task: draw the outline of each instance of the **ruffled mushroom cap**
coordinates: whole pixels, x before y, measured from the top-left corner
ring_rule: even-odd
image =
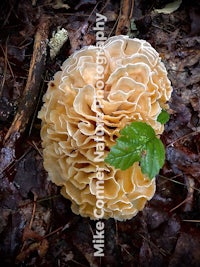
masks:
[[[166,102],[170,99],[172,88],[164,65],[155,49],[147,41],[136,39],[131,39],[127,36],[110,37],[101,48],[93,46],[86,47],[75,53],[63,63],[62,70],[56,73],[53,81],[49,82],[48,89],[43,99],[44,104],[38,116],[42,121],[41,135],[43,148],[44,166],[48,173],[51,181],[62,187],[61,191],[64,197],[71,200],[73,212],[92,219],[97,219],[94,214],[97,202],[99,198],[103,199],[103,218],[114,218],[118,220],[130,219],[143,209],[147,200],[151,199],[155,192],[155,178],[151,180],[141,172],[140,164],[136,163],[126,171],[118,170],[102,161],[98,162],[95,157],[98,148],[103,151],[103,158],[105,158],[112,145],[114,145],[121,129],[133,121],[142,121],[151,125],[157,134],[161,134],[165,127],[156,120],[163,107],[167,107]],[[99,95],[98,81],[101,77],[104,83],[103,94]],[[103,131],[102,142],[97,141],[97,127]],[[101,185],[99,179],[101,175]]]

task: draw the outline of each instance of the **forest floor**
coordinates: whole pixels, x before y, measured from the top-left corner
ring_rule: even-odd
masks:
[[[105,220],[105,257],[94,257],[92,239],[95,223],[89,219],[73,214],[70,207],[70,202],[60,195],[59,188],[47,180],[47,174],[43,167],[40,133],[40,121],[36,118],[41,105],[41,99],[47,88],[47,83],[59,69],[63,61],[76,50],[86,45],[95,44],[95,33],[93,29],[97,12],[105,15],[108,19],[105,30],[105,35],[114,36],[121,8],[120,1],[98,1],[94,0],[64,1],[70,7],[62,6],[61,1],[11,0],[2,2],[0,9],[1,30],[0,39],[0,164],[1,171],[0,200],[0,258],[1,266],[50,266],[88,266],[97,267],[144,266],[161,267],[200,266],[200,6],[199,1],[183,0],[178,9],[167,14],[156,12],[155,9],[161,9],[171,1],[157,0],[135,0],[132,15],[130,11],[132,1],[121,1],[127,4],[132,26],[118,29],[120,33],[147,40],[159,53],[168,71],[168,76],[172,83],[173,92],[170,104],[171,115],[161,139],[166,146],[166,162],[156,179],[157,189],[154,197],[137,216],[124,222],[120,222],[113,219]],[[46,60],[39,52],[39,59],[34,43],[37,33],[41,41],[51,37],[58,27],[68,30],[69,38],[55,59],[50,59],[48,45],[43,48],[48,50]],[[31,97],[24,98],[29,73],[30,69],[38,80],[31,79]],[[31,69],[31,59],[37,63],[37,69]],[[38,76],[38,71],[42,71],[42,77]],[[42,24],[47,17],[47,24]],[[23,109],[27,102],[27,110]],[[44,26],[44,31],[39,29]]]

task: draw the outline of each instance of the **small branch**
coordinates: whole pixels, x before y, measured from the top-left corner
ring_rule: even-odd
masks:
[[[32,227],[32,226],[34,219],[36,210],[36,206],[37,196],[34,192],[34,198],[33,207],[31,219],[29,225],[29,229],[33,228]]]
[[[6,41],[5,48],[5,52],[3,47],[0,43],[0,47],[4,55],[5,60],[4,61],[4,73],[2,82],[0,92],[0,96],[2,96],[4,84],[6,79],[7,70],[7,66],[8,66],[13,79],[14,79],[14,75],[12,69],[12,68],[9,62],[7,52],[7,46],[8,38]]]
[[[115,33],[116,35],[125,34],[127,34],[129,30],[130,26],[130,21],[132,17],[133,10],[134,4],[134,0],[121,0],[121,6],[119,18],[118,24]]]
[[[35,37],[33,52],[32,58],[30,64],[29,72],[25,89],[24,90],[22,99],[19,105],[18,110],[12,123],[4,139],[4,147],[1,151],[1,156],[0,154],[1,161],[0,166],[2,170],[5,170],[8,165],[15,159],[16,145],[19,140],[25,132],[27,125],[35,109],[37,102],[37,98],[39,93],[40,85],[45,66],[47,45],[47,41],[49,30],[49,21],[47,17],[42,17],[39,24]]]
[[[32,57],[28,77],[22,100],[19,106],[18,111],[11,126],[6,135],[4,141],[5,144],[9,143],[9,141],[12,141],[12,135],[17,132],[21,134],[24,133],[27,124],[34,110],[34,109],[39,91],[39,87],[44,69],[46,54],[46,41],[48,37],[48,21],[43,19],[40,23],[37,31],[35,37],[33,56]]]

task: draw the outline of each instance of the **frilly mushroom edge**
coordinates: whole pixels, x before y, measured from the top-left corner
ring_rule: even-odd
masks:
[[[99,110],[93,103],[96,92],[96,79],[97,58],[99,47],[89,45],[71,55],[63,64],[60,71],[55,74],[54,80],[49,82],[47,91],[43,98],[44,103],[38,116],[42,120],[41,133],[43,152],[44,166],[49,175],[50,180],[61,188],[61,194],[72,202],[72,212],[95,220],[94,211],[97,199],[96,193],[97,168],[101,168],[104,172],[104,206],[104,219],[113,218],[120,220],[130,219],[143,209],[147,201],[153,197],[156,188],[155,179],[149,180],[147,176],[142,173],[139,164],[135,163],[126,171],[118,170],[104,162],[95,162],[94,155],[97,143],[94,139],[97,120],[96,114]],[[101,48],[106,58],[106,64],[104,64],[104,97],[97,100],[101,105],[101,112],[103,113],[105,157],[118,136],[121,129],[133,121],[142,121],[147,123],[155,130],[156,134],[162,134],[164,127],[157,119],[160,112],[168,107],[167,102],[171,98],[172,87],[167,75],[166,69],[155,49],[146,41],[138,39],[132,39],[127,36],[120,35],[108,39]]]

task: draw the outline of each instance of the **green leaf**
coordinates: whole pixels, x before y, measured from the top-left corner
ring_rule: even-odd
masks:
[[[131,138],[135,138],[136,139],[132,141],[135,142],[141,142],[142,144],[150,139],[155,137],[155,133],[152,127],[149,125],[143,122],[132,122],[131,124],[124,127],[120,132],[121,134],[125,136],[130,140],[130,136]]]
[[[169,119],[170,117],[167,111],[163,110],[162,110],[157,119],[157,121],[161,123],[161,124],[165,124]]]
[[[155,138],[148,142],[147,142],[145,151],[145,155],[143,156],[142,157],[140,162],[142,173],[147,174],[150,179],[152,179],[156,175],[158,174],[161,167],[163,166],[165,158],[165,149],[163,144],[160,139],[156,138]]]
[[[155,132],[151,126],[145,123],[141,122],[133,122],[120,131],[121,136],[116,140],[116,145],[113,146],[105,159],[105,162],[108,163],[118,169],[125,170],[132,166],[134,162],[140,162],[141,168],[143,173],[149,175],[147,176],[151,179],[157,174],[164,163],[165,157],[165,150],[161,140],[157,138]]]
[[[126,170],[127,169],[135,162],[140,161],[141,157],[141,153],[143,149],[146,142],[150,139],[155,137],[155,133],[151,126],[141,122],[134,122],[124,128],[120,132],[122,136],[117,139],[117,144],[111,148],[110,152],[106,158],[105,161],[116,168],[118,168],[122,170]]]

